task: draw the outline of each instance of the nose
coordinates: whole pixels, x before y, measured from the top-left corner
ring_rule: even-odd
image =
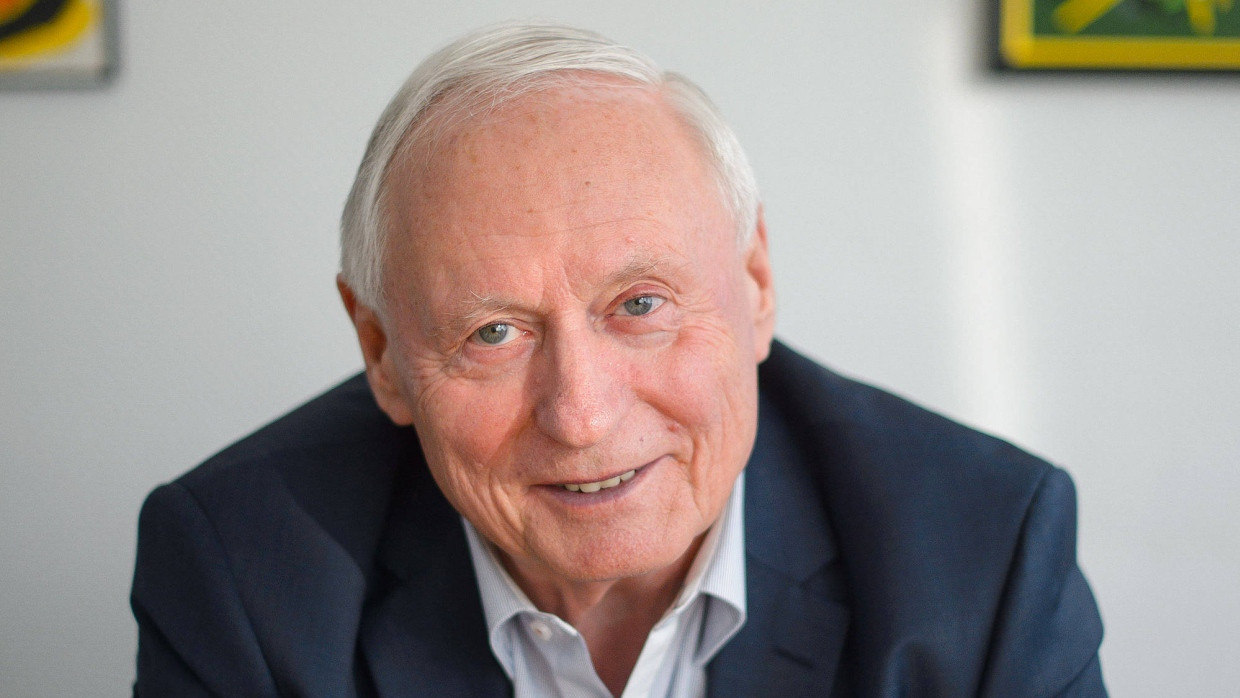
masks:
[[[620,351],[608,346],[607,338],[592,329],[582,329],[558,333],[544,345],[539,381],[541,389],[536,414],[538,427],[552,439],[571,448],[586,448],[602,441],[615,430],[628,411],[631,390],[626,384],[626,365]]]

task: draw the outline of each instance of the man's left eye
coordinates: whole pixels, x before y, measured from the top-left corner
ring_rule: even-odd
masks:
[[[654,296],[647,295],[645,296],[638,296],[627,300],[622,304],[623,314],[633,316],[638,316],[647,314],[657,308],[665,302],[664,299]]]
[[[506,344],[516,338],[518,334],[516,328],[507,323],[494,323],[483,327],[474,332],[473,337],[484,345],[495,346]]]

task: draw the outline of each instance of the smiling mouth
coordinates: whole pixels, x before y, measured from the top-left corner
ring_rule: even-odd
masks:
[[[636,474],[636,469],[634,469],[608,479],[586,483],[566,484],[560,485],[565,489],[571,492],[592,493],[615,487],[633,478]]]

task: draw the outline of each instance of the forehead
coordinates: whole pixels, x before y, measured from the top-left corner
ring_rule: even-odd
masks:
[[[668,102],[660,88],[605,76],[579,76],[569,73],[562,80],[530,83],[514,96],[491,97],[488,93],[448,94],[436,103],[422,121],[416,144],[408,152],[410,159],[431,167],[459,165],[460,148],[469,144],[490,145],[490,152],[501,151],[530,158],[539,154],[528,150],[529,146],[548,136],[562,136],[564,140],[588,138],[590,143],[600,147],[613,146],[635,139],[652,147],[670,148],[672,141],[693,141],[691,131]],[[665,142],[655,143],[657,135],[666,136]],[[509,138],[517,133],[523,137],[513,140]],[[496,149],[497,144],[511,147]]]
[[[723,203],[712,172],[693,133],[654,89],[619,83],[553,87],[523,95],[482,116],[461,120],[435,137],[414,146],[392,171],[389,199],[392,224],[385,275],[393,284],[408,285],[410,274],[444,280],[481,263],[555,246],[565,264],[589,262],[593,248],[624,246],[686,250],[702,243],[734,248],[730,215]]]
[[[471,208],[519,207],[526,199],[543,198],[545,203],[568,203],[622,193],[608,190],[606,185],[627,181],[633,194],[654,194],[653,189],[675,180],[681,187],[699,188],[707,182],[715,195],[717,187],[697,137],[655,88],[614,80],[599,79],[587,83],[546,87],[510,100],[495,109],[481,109],[481,116],[471,116],[473,102],[448,100],[438,108],[449,113],[429,115],[430,133],[406,150],[392,168],[388,193],[389,211],[400,221],[393,232],[434,233],[423,219],[464,213]],[[641,192],[632,189],[633,185],[644,185]],[[611,204],[622,203],[614,196]]]

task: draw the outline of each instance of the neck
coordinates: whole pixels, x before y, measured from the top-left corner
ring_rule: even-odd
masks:
[[[697,537],[687,551],[670,566],[641,575],[611,580],[593,581],[570,580],[556,577],[500,552],[501,562],[517,584],[539,610],[555,614],[576,628],[585,639],[596,672],[613,695],[621,694],[651,630],[671,606],[679,593],[704,538],[705,534]]]

